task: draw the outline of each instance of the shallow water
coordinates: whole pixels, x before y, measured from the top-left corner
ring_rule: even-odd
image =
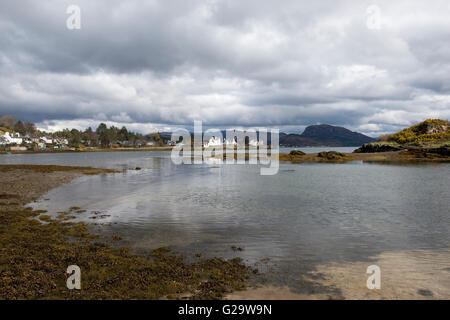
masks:
[[[298,150],[302,151],[306,153],[316,153],[326,151],[336,151],[344,153],[350,153],[360,147],[294,147],[280,147],[280,153],[288,153],[292,150]]]
[[[50,192],[35,206],[56,213],[76,205],[88,211],[79,218],[85,222],[116,223],[106,227],[112,232],[119,231],[135,249],[148,249],[169,245],[182,252],[189,254],[200,252],[208,256],[241,257],[264,271],[270,270],[271,281],[298,289],[306,286],[302,276],[321,264],[369,261],[381,252],[416,250],[442,250],[450,247],[450,217],[449,213],[450,193],[450,164],[410,165],[371,164],[358,162],[343,164],[302,164],[280,163],[279,174],[272,176],[260,176],[258,166],[242,165],[173,165],[168,152],[115,152],[106,153],[47,154],[0,156],[0,163],[13,163],[79,165],[121,169],[141,167],[140,171],[131,170],[116,174],[83,177]],[[111,216],[95,220],[91,219],[94,210]],[[245,251],[233,252],[231,246],[243,247]],[[267,264],[260,261],[266,258],[270,259]],[[435,276],[447,277],[448,273]]]

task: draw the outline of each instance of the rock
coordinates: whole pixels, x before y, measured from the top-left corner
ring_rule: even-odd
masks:
[[[448,146],[441,146],[443,147],[435,148],[428,148],[412,147],[408,147],[407,150],[410,154],[413,154],[417,156],[428,157],[430,157],[429,158],[442,156],[443,157],[450,157],[450,147]]]
[[[433,295],[432,291],[425,289],[420,289],[416,291],[418,292],[417,293],[420,295],[425,296],[432,297]]]
[[[395,146],[384,144],[376,144],[368,143],[370,144],[365,144],[363,145],[359,148],[353,151],[355,153],[376,153],[381,152],[398,151],[403,150],[405,149],[399,146]]]
[[[426,149],[426,152],[430,153],[439,154],[439,155],[449,157],[450,155],[450,147],[448,146],[442,146],[444,147],[430,149]]]
[[[329,160],[340,160],[346,157],[348,157],[343,153],[342,153],[334,151],[331,151],[327,152],[322,152],[318,153],[318,157],[323,158]]]
[[[294,156],[302,156],[306,154],[306,153],[299,150],[292,150],[289,154],[289,155]]]

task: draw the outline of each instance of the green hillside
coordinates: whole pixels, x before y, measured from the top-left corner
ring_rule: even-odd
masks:
[[[445,120],[437,119],[427,119],[427,120],[400,131],[394,134],[386,136],[380,140],[397,143],[401,145],[415,145],[417,146],[435,144],[440,144],[450,142],[450,130],[449,121]]]
[[[365,144],[353,152],[358,153],[371,153],[378,152],[397,151],[407,149],[416,149],[423,150],[440,149],[440,153],[448,154],[448,150],[450,147],[450,128],[448,120],[434,119],[429,119],[393,134],[381,136],[377,142]]]
[[[14,131],[10,129],[4,127],[0,127],[0,134],[4,134],[6,132],[14,133]]]

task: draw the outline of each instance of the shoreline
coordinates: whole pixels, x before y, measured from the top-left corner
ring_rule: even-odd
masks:
[[[371,163],[377,162],[386,163],[417,163],[424,162],[445,163],[450,162],[450,156],[446,155],[442,155],[425,150],[417,149],[413,150],[390,151],[366,153],[342,153],[333,151],[314,153],[299,154],[295,155],[283,153],[279,153],[279,161],[283,162],[300,163],[345,163],[357,161],[361,161]],[[149,148],[124,148],[102,149],[75,151],[62,150],[34,151],[16,151],[12,152],[6,151],[0,151],[0,155],[31,154],[50,154],[65,153],[69,154],[74,153],[128,152],[147,152],[170,151],[175,147],[153,147]],[[250,156],[247,151],[244,156],[245,161],[249,160]],[[227,159],[227,154],[223,153],[223,160]],[[252,155],[252,157],[259,159],[260,155]],[[237,154],[234,152],[234,158],[237,159]],[[214,159],[215,155],[210,157],[203,157]],[[336,155],[329,155],[336,152]]]
[[[102,149],[102,148],[90,150],[89,149],[77,150],[36,150],[16,151],[0,151],[0,155],[3,154],[42,154],[65,153],[79,153],[102,152],[143,152],[148,151],[146,152],[159,151],[172,151],[173,147],[168,146],[166,147],[154,147],[132,148],[106,148]]]
[[[431,162],[450,162],[450,157],[434,153],[426,152],[418,150],[419,151],[410,151],[404,150],[402,151],[393,151],[373,153],[339,153],[333,154],[333,152],[326,152],[306,154],[302,155],[282,154],[279,155],[279,160],[288,162],[297,163],[317,162],[320,163],[326,162],[331,163],[344,163],[357,161],[370,162],[383,162],[387,163],[392,162],[404,163]]]
[[[56,218],[52,218],[47,212],[26,207],[27,204],[36,200],[52,189],[85,175],[112,174],[119,171],[86,167],[76,167],[45,165],[0,165],[0,237],[0,299],[192,299],[222,299],[231,292],[245,289],[253,274],[258,274],[257,270],[246,266],[241,259],[204,258],[198,254],[192,262],[187,262],[185,257],[167,248],[156,249],[144,255],[132,252],[130,248],[116,245],[114,236],[108,241],[101,239],[101,235],[92,232],[89,225],[79,222],[75,223],[70,221],[74,215],[80,213],[80,208],[73,208],[67,212],[60,212]],[[82,271],[81,290],[68,290],[66,286],[67,275],[66,270],[69,265],[78,265]]]
[[[384,251],[372,257],[371,261],[335,262],[316,266],[315,270],[305,275],[305,279],[327,288],[334,289],[335,292],[297,292],[287,286],[263,285],[243,291],[234,292],[228,295],[226,299],[255,300],[259,299],[268,300],[386,300],[448,300],[450,296],[450,270],[448,263],[450,256],[450,249],[427,250],[423,249],[411,250]],[[371,265],[376,265],[380,267],[381,273],[381,289],[369,290],[366,285],[369,275],[366,268]]]
[[[263,300],[280,299],[294,300],[361,299],[445,299],[450,296],[450,282],[442,283],[442,274],[450,272],[446,263],[450,258],[450,250],[416,250],[383,252],[370,262],[334,263],[318,266],[314,272],[305,274],[305,278],[322,287],[335,288],[337,292],[297,292],[289,287],[261,283],[254,286],[253,277],[256,272],[244,264],[239,258],[228,260],[218,258],[206,259],[196,256],[193,262],[187,263],[184,257],[165,248],[153,250],[148,256],[134,253],[126,246],[118,247],[121,239],[116,235],[91,232],[88,224],[71,222],[72,217],[84,210],[74,207],[67,212],[61,212],[56,219],[52,219],[49,213],[24,207],[29,203],[41,197],[49,190],[85,175],[112,174],[119,171],[86,167],[76,167],[45,165],[0,165],[0,271],[0,299],[224,299]],[[70,264],[79,264],[83,272],[82,291],[68,291],[65,285],[66,278],[65,269]],[[375,263],[383,269],[383,290],[368,290],[365,286],[367,275],[365,271],[368,265]],[[417,282],[417,273],[421,280]]]

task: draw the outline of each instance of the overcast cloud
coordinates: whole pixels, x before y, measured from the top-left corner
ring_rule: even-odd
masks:
[[[40,128],[54,130],[69,127],[83,128],[103,122],[127,127],[144,132],[192,125],[194,120],[202,120],[205,126],[223,127],[236,126],[263,126],[278,127],[285,132],[302,131],[306,125],[320,123],[339,125],[374,136],[393,131],[430,117],[450,119],[450,4],[448,0],[408,1],[269,1],[265,0],[225,1],[154,1],[78,0],[64,1],[1,0],[0,5],[0,114],[12,114],[18,118],[36,122]],[[66,9],[71,3],[81,7],[81,30],[67,30],[66,25]],[[379,30],[367,27],[369,5],[377,5],[381,10]]]

